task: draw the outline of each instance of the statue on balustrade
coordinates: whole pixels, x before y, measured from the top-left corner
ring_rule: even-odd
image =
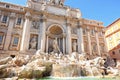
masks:
[[[77,52],[77,44],[76,40],[73,40],[72,48],[73,52]]]
[[[65,0],[50,0],[51,3],[61,5],[63,6]]]

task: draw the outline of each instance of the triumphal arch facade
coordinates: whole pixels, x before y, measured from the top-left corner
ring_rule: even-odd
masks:
[[[74,51],[76,51],[80,53],[84,52],[83,39],[82,34],[81,17],[81,12],[77,9],[73,9],[67,6],[64,6],[64,1],[60,0],[60,1],[55,0],[51,1],[39,0],[37,1],[33,0],[29,0],[27,6],[28,6],[26,9],[27,13],[24,15],[26,15],[25,26],[24,24],[22,39],[21,46],[20,50],[28,50],[28,49],[32,50],[36,49],[34,50],[40,49],[45,52],[52,52],[54,49],[54,41],[55,39],[57,41],[58,49],[59,47],[58,51],[64,53],[71,53]],[[74,47],[73,45],[74,43]],[[37,39],[34,39],[35,38]],[[77,45],[78,44],[80,45]]]
[[[0,2],[0,20],[1,18],[0,27],[0,47],[1,51],[16,51],[20,52],[29,51],[35,51],[40,49],[41,51],[49,53],[52,52],[56,52],[60,53],[61,52],[64,54],[70,54],[73,52],[77,52],[81,54],[83,53],[89,55],[94,56],[92,55],[98,56],[102,56],[107,53],[106,48],[106,44],[104,36],[104,27],[102,22],[97,21],[93,20],[89,20],[82,18],[80,9],[75,9],[68,6],[64,5],[64,0],[28,0],[26,7],[13,4],[2,2]]]

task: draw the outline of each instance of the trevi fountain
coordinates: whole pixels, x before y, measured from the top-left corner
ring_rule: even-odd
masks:
[[[24,35],[19,34],[19,28],[18,31],[14,31],[14,33],[18,32],[17,35],[18,37],[13,38],[12,39],[14,45],[10,44],[10,49],[13,50],[24,51],[26,50],[28,54],[9,54],[5,57],[0,58],[0,80],[32,80],[36,79],[40,80],[45,79],[45,80],[49,79],[54,80],[54,79],[59,80],[65,79],[70,80],[74,79],[81,80],[119,80],[120,74],[120,70],[117,68],[120,67],[120,63],[117,63],[116,67],[115,64],[109,55],[103,56],[105,55],[100,53],[104,52],[104,47],[103,45],[100,51],[100,47],[102,46],[98,45],[102,43],[98,40],[98,32],[101,31],[104,33],[103,27],[101,22],[94,21],[81,18],[81,14],[79,10],[77,9],[73,9],[67,6],[64,6],[64,0],[28,0],[27,7],[24,8],[25,11],[21,14],[24,14],[26,18],[25,23],[23,30],[23,34]],[[9,37],[6,36],[7,41],[5,43],[4,50],[7,50],[10,42]],[[87,37],[84,37],[84,39],[89,39],[84,41],[82,36],[83,36],[82,32],[84,32],[85,34],[85,31],[82,31],[82,28],[87,28],[84,30],[86,30]],[[91,33],[96,37],[91,40],[89,31],[90,31],[92,27],[95,29]],[[14,20],[16,14],[12,13],[10,18],[11,22],[11,26],[12,24],[13,18]],[[90,47],[88,48],[84,48],[90,51],[88,52],[90,53],[85,53],[86,50],[85,51],[82,45]],[[9,31],[7,32],[9,36],[12,32],[11,27]],[[98,25],[95,28],[92,26],[90,28],[89,25]],[[42,24],[37,24],[36,20]],[[32,20],[35,20],[32,25],[31,20],[32,22]],[[105,38],[100,38],[103,39],[103,43],[101,44],[104,44],[104,39]],[[91,46],[94,46],[93,50],[89,48],[93,47]],[[29,55],[29,52],[33,54],[34,55]],[[86,44],[87,45],[83,44],[87,40]],[[93,58],[89,58],[88,56],[89,55]],[[19,38],[21,38],[21,44]],[[87,25],[88,27],[84,27]],[[39,27],[40,25],[40,29],[39,31]],[[22,36],[23,37],[19,37],[20,36],[18,35]],[[91,44],[92,42],[93,40],[93,44]],[[93,55],[92,51],[94,51]],[[2,55],[4,54],[0,54],[0,56]],[[1,48],[1,46],[2,42],[0,45]],[[19,43],[20,45],[17,44]]]

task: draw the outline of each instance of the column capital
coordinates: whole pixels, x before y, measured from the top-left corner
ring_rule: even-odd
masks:
[[[30,19],[32,18],[30,12],[28,12],[25,14],[25,18]]]

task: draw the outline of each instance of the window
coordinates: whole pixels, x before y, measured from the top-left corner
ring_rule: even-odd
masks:
[[[20,8],[20,11],[23,11],[23,8]]]
[[[115,52],[113,50],[112,54],[115,55]]]
[[[2,44],[3,38],[2,34],[1,36],[0,34],[0,44]]]
[[[7,21],[8,16],[3,16],[2,22],[4,23],[8,22]]]
[[[21,23],[22,18],[18,18],[17,21],[17,25],[20,25]]]
[[[119,33],[116,33],[116,38],[119,37]]]
[[[18,45],[19,37],[14,37],[13,44],[13,45],[17,46]]]
[[[9,8],[11,6],[7,5],[6,4],[6,8]]]
[[[109,40],[110,42],[112,39],[112,37],[110,37]]]
[[[110,30],[108,30],[107,33],[108,36],[110,34]]]

